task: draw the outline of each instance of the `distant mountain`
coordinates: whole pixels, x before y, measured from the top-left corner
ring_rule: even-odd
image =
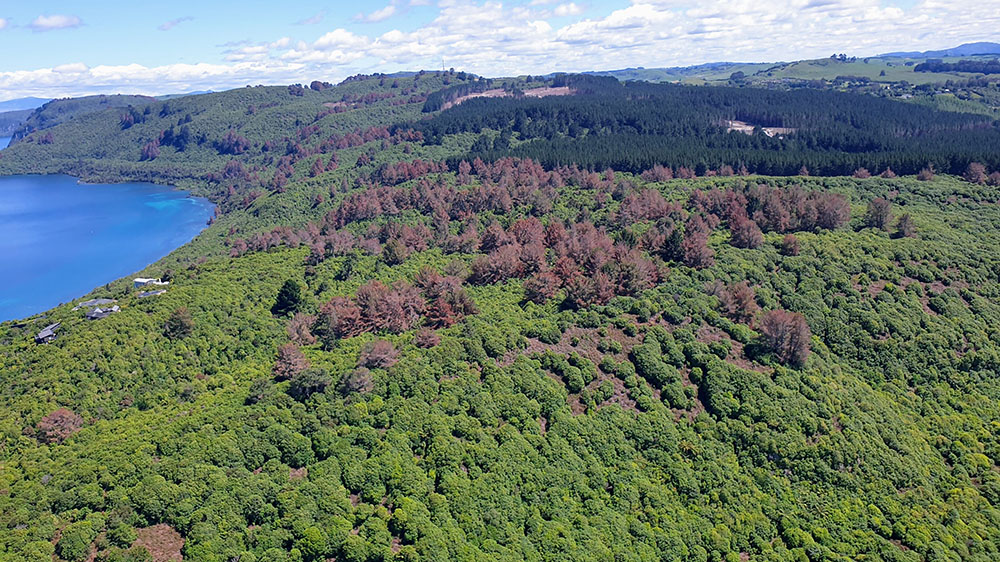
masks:
[[[0,102],[0,112],[4,112],[28,110],[33,110],[52,100],[50,99],[31,97],[24,98],[14,99]]]
[[[968,43],[949,49],[929,51],[896,52],[879,55],[881,57],[894,57],[911,58],[926,57],[931,58],[957,56],[989,55],[1000,54],[1000,43],[988,42],[976,42],[972,43]]]
[[[156,100],[164,101],[189,96],[199,95],[213,93],[215,92],[211,90],[203,90],[201,91],[194,91],[190,92],[160,95],[155,96]]]

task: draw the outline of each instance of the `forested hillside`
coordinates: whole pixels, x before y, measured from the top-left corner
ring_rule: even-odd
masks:
[[[103,179],[148,179],[184,186],[217,202],[217,219],[199,238],[140,273],[171,280],[164,295],[141,299],[126,278],[85,296],[117,299],[121,312],[90,322],[69,303],[34,318],[0,324],[0,561],[167,560],[174,555],[197,561],[561,560],[834,560],[994,560],[1000,557],[1000,303],[1000,172],[995,152],[998,125],[989,119],[834,92],[781,92],[611,83],[595,78],[481,80],[451,72],[354,78],[342,84],[243,89],[88,113],[30,134],[0,155],[0,173],[58,172]],[[793,129],[779,135],[727,131],[726,120]],[[518,94],[539,87],[570,88],[569,94],[529,99]],[[54,342],[36,345],[35,333],[55,321],[61,324]],[[458,99],[489,86],[509,97]]]

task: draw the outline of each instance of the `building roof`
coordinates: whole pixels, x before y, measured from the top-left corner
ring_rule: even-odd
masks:
[[[87,313],[86,316],[89,319],[93,320],[105,318],[111,314],[120,310],[119,306],[115,305],[114,307],[108,308],[103,309],[99,307],[95,308]]]
[[[144,298],[148,297],[155,296],[165,293],[167,291],[164,289],[157,290],[149,291],[139,293],[137,298]]]
[[[49,340],[55,337],[55,332],[61,325],[59,322],[49,325],[44,328],[37,334],[35,338],[36,342],[40,342]]]
[[[101,298],[84,301],[78,304],[71,310],[78,310],[82,308],[86,308],[96,306],[100,306],[117,302],[113,299]]]

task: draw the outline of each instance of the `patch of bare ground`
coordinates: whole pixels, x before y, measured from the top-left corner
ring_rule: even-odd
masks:
[[[596,348],[601,339],[598,329],[592,328],[569,327],[557,344],[545,344],[536,338],[527,338],[528,346],[523,349],[509,351],[499,362],[499,366],[510,366],[518,356],[540,353],[547,351],[567,355],[575,352],[598,365],[604,356],[609,355],[619,361],[624,360],[632,348],[641,342],[641,336],[629,336],[625,334],[620,329],[608,326],[606,339],[614,340],[621,344],[623,349],[621,353],[601,352]],[[578,341],[577,345],[573,345],[574,338]]]
[[[883,291],[888,283],[888,281],[884,280],[879,280],[872,283],[867,289],[870,296],[874,298]]]
[[[911,284],[915,283],[924,288],[924,293],[919,299],[923,311],[928,315],[937,316],[936,312],[929,308],[929,301],[930,297],[927,292],[929,286],[911,277],[903,277],[900,281],[900,285],[904,290]]]
[[[442,110],[448,109],[464,102],[470,99],[481,98],[498,98],[513,97],[513,93],[497,88],[468,94],[447,102],[442,106]],[[535,98],[570,95],[576,93],[568,87],[557,87],[555,88],[545,87],[526,90],[522,93],[524,97]]]
[[[93,562],[97,559],[98,551],[97,544],[102,542],[106,535],[106,532],[101,532],[90,546],[88,555],[84,562]]]
[[[537,98],[553,96],[573,95],[575,92],[568,87],[543,87],[531,89],[524,91],[524,97],[533,97]]]
[[[772,370],[762,365],[754,363],[747,358],[744,352],[744,346],[742,343],[732,339],[726,332],[716,327],[706,324],[702,324],[696,332],[696,336],[699,341],[708,344],[721,341],[725,341],[729,343],[730,347],[729,355],[725,358],[725,361],[742,369],[767,374],[772,372]]]
[[[524,349],[510,351],[497,362],[502,366],[509,366],[520,355],[531,355],[548,351],[564,355],[576,353],[598,366],[605,355],[619,361],[627,360],[633,347],[642,343],[644,335],[629,336],[614,326],[605,326],[606,337],[601,337],[597,328],[573,327],[568,329],[557,344],[546,344],[535,338],[527,338],[528,344]],[[707,344],[726,340],[730,346],[730,352],[725,361],[739,368],[764,374],[771,374],[774,370],[752,361],[745,355],[743,344],[732,339],[724,330],[704,323],[695,332],[697,340]],[[617,403],[623,409],[640,412],[635,402],[630,396],[622,381],[598,368],[596,378],[586,388],[593,394],[604,381],[610,381],[614,390],[610,398],[597,405],[598,408]],[[684,417],[692,420],[707,409],[698,397],[698,388],[690,379],[690,371],[687,367],[680,369],[684,386],[696,389],[691,410],[675,410],[675,415],[678,420]],[[664,327],[671,332],[681,326],[690,325],[689,319],[678,326],[666,322],[659,318],[649,322],[640,322],[632,318],[636,325],[642,328],[656,325]],[[586,407],[580,399],[579,394],[570,394],[566,400],[574,416],[586,412]],[[602,353],[597,347],[601,340],[612,340],[620,343],[623,351],[616,353],[609,351]],[[660,400],[660,390],[650,387],[655,399]],[[547,376],[561,383],[561,379],[553,373],[546,372]],[[543,434],[547,429],[547,425],[541,421]]]
[[[174,562],[183,560],[182,550],[184,543],[184,539],[177,531],[167,524],[158,524],[149,527],[137,530],[137,538],[132,546],[140,546],[146,548],[150,554],[153,562]]]
[[[728,120],[724,123],[727,128],[727,132],[737,131],[748,135],[752,135],[757,127],[757,125],[735,120]],[[796,132],[797,128],[777,127],[760,127],[764,134],[770,137],[781,136]]]

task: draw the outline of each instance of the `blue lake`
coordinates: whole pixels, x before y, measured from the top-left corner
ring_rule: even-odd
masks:
[[[142,183],[112,184],[81,184],[70,176],[0,176],[0,321],[26,317],[79,297],[104,284],[143,269],[192,239],[205,228],[214,208],[210,202],[166,187]]]

